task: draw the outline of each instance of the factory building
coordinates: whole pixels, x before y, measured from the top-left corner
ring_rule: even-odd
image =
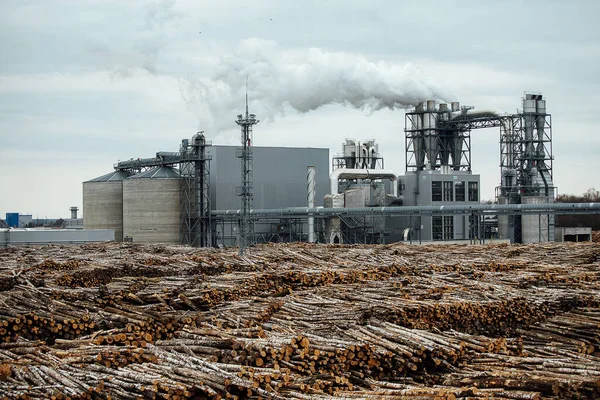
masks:
[[[320,148],[262,147],[252,147],[253,159],[253,181],[252,185],[253,199],[253,209],[269,209],[307,206],[307,166],[315,166],[315,180],[316,194],[316,207],[324,206],[324,196],[329,191],[329,149]],[[207,154],[211,155],[210,170],[211,210],[236,210],[240,209],[240,166],[237,157],[238,148],[234,146],[219,146],[215,145],[207,149]],[[273,219],[254,222],[254,239],[259,242],[278,241],[305,241],[309,238],[307,221]],[[238,226],[233,224],[216,224],[215,228],[216,240],[221,245],[237,245]]]
[[[461,107],[457,101],[449,105],[431,100],[419,104],[405,115],[406,167],[405,175],[399,179],[406,205],[432,205],[475,204],[479,202],[479,176],[474,174],[471,165],[471,130],[494,127],[500,127],[501,183],[497,190],[497,199],[500,204],[529,204],[553,202],[555,189],[552,176],[551,116],[546,113],[546,103],[541,94],[525,93],[522,102],[523,108],[515,114],[509,114],[488,108]],[[449,215],[431,217],[425,216],[412,219],[408,230],[423,240],[469,239],[483,236],[485,224],[482,217]],[[554,221],[552,215],[503,215],[498,218],[498,237],[514,242],[529,243],[554,240]]]
[[[180,160],[180,153],[158,152],[155,158],[134,160],[117,164],[118,170],[83,183],[83,211],[85,229],[114,229],[116,241],[129,240],[135,242],[180,244],[186,232],[186,209],[189,205],[187,200],[197,201],[196,193],[189,196],[185,173],[190,168],[188,163],[181,164],[172,160]],[[317,206],[323,206],[323,196],[329,189],[329,150],[324,148],[253,147],[254,207],[262,208],[304,207],[307,203],[307,188],[306,171],[309,164],[316,167],[316,190],[323,195],[318,197]],[[209,187],[210,191],[210,209],[239,209],[240,166],[237,146],[206,146],[205,158],[210,161]],[[288,224],[269,221],[259,221],[254,228],[259,241],[268,241],[276,237],[293,235],[293,240],[307,240],[306,220],[294,226],[292,233]],[[237,245],[237,226],[214,224],[212,228],[221,245]],[[184,140],[187,147],[191,142]],[[184,165],[183,169],[173,166]],[[148,168],[143,165],[157,165]],[[185,171],[183,177],[179,170]]]
[[[383,159],[374,140],[361,142],[347,140],[342,147],[342,155],[334,157],[330,196],[326,202],[328,207],[380,207],[393,203],[405,206],[447,206],[480,204],[480,176],[474,173],[471,164],[471,131],[482,128],[499,127],[501,140],[501,184],[497,190],[498,203],[503,204],[544,204],[553,202],[555,189],[552,178],[551,116],[546,113],[546,103],[541,94],[525,93],[522,101],[523,109],[514,115],[487,108],[461,107],[457,101],[449,104],[428,100],[405,113],[405,173],[396,179],[392,172],[383,170]],[[328,242],[358,241],[376,243],[404,240],[435,241],[466,240],[478,239],[485,235],[485,216],[465,213],[441,213],[437,215],[416,214],[412,216],[378,217],[369,216],[367,209],[362,217],[333,217],[329,222]],[[516,214],[498,216],[498,235],[500,239],[524,243],[554,240],[554,217],[549,214]],[[380,178],[391,179],[396,188],[385,189]],[[377,196],[377,192],[385,194],[387,202]]]
[[[553,162],[554,158],[552,154],[552,132],[551,115],[546,113],[546,101],[540,93],[526,93],[522,100],[523,108],[519,114],[506,118],[502,127],[501,142],[501,183],[497,190],[497,199],[500,204],[537,204],[554,202],[556,195],[552,175]],[[555,225],[554,216],[549,214],[543,215],[503,216],[498,219],[499,234],[509,238],[514,242],[529,243],[553,241],[555,237]]]
[[[374,139],[366,140],[362,142],[354,139],[346,139],[342,146],[342,152],[332,158],[332,172],[330,176],[330,194],[325,197],[325,207],[336,208],[383,207],[393,205],[402,205],[402,198],[398,196],[397,174],[393,171],[384,169],[384,160]],[[386,217],[369,215],[345,216],[340,215],[329,219],[326,224],[324,240],[330,243],[384,243],[389,233],[386,230]]]
[[[6,226],[13,228],[24,228],[34,220],[32,214],[9,213],[6,213]]]
[[[405,113],[405,172],[401,175],[386,169],[376,141],[348,139],[342,144],[342,153],[333,157],[329,176],[329,149],[253,147],[252,126],[259,122],[248,110],[235,121],[241,128],[241,146],[212,146],[202,132],[182,141],[178,152],[158,152],[154,158],[134,159],[116,164],[114,172],[84,183],[84,228],[115,229],[115,239],[145,242],[179,243],[192,246],[239,245],[241,256],[245,247],[257,242],[306,240],[330,243],[386,243],[404,240],[439,241],[480,239],[486,232],[485,214],[468,211],[480,201],[480,177],[471,166],[471,131],[483,128],[500,128],[501,179],[497,191],[498,203],[510,205],[548,204],[553,202],[555,189],[552,176],[551,116],[546,113],[546,103],[541,94],[526,93],[523,98],[523,109],[512,115],[487,108],[461,107],[457,101],[447,104],[430,100],[420,103]],[[534,212],[497,215],[498,238],[521,243],[554,240],[554,216],[536,213],[535,208],[525,207]],[[320,207],[332,209],[317,216]],[[440,207],[435,213],[431,207]]]
[[[437,205],[444,206],[460,204],[479,204],[479,196],[480,176],[463,171],[454,171],[450,174],[428,169],[425,173],[409,173],[399,178],[399,192],[403,196],[404,206],[420,206]],[[403,229],[403,234],[412,235],[412,239],[431,240],[467,240],[474,237],[476,233],[472,231],[472,225],[469,216],[461,215],[442,215],[413,218],[414,222],[403,217],[400,227],[409,228],[408,232]]]
[[[309,165],[314,166],[317,174],[316,179],[316,192],[322,194],[317,199],[317,206],[323,206],[323,196],[328,193],[329,155],[329,150],[324,148],[258,147],[253,147],[253,173],[254,177],[253,188],[253,205],[255,209],[279,208],[288,207],[305,207],[307,203],[307,183],[306,170]],[[236,193],[236,189],[240,184],[240,167],[236,156],[237,146],[219,146],[215,145],[207,149],[207,154],[212,155],[210,166],[211,203],[214,209],[239,209],[240,200]]]

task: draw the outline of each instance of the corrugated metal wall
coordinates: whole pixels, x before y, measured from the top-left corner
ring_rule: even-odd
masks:
[[[323,206],[323,197],[329,192],[329,149],[310,148],[253,147],[254,209],[262,209],[288,207],[301,207],[307,205],[307,167],[311,165],[315,166],[316,176],[317,206]],[[240,197],[236,195],[236,187],[240,186],[241,177],[240,166],[240,159],[236,157],[236,146],[212,146],[206,151],[213,156],[210,164],[211,172],[211,209],[240,209]]]
[[[110,229],[78,230],[58,229],[20,229],[18,230],[0,230],[0,247],[22,245],[37,245],[60,244],[79,244],[95,242],[114,241],[114,231]]]

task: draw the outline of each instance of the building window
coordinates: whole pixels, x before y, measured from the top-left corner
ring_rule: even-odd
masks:
[[[453,240],[454,236],[453,235],[453,216],[432,216],[432,240]]]
[[[470,216],[469,217],[469,239],[473,239],[479,236],[478,232],[478,228],[479,220],[478,222],[479,217],[477,216],[472,215]]]
[[[454,201],[453,196],[453,182],[449,181],[447,182],[443,182],[443,201],[447,201],[450,202]]]
[[[433,216],[432,219],[432,239],[435,240],[441,240],[443,239],[443,235],[442,218],[441,216]]]
[[[442,201],[442,182],[440,181],[432,181],[432,201]]]
[[[465,201],[465,182],[463,181],[457,181],[459,182],[455,182],[455,201],[457,202],[461,201]]]
[[[443,219],[443,236],[444,240],[452,240],[453,238],[453,216],[444,216]]]
[[[479,201],[478,190],[478,182],[469,182],[468,185],[468,201]]]

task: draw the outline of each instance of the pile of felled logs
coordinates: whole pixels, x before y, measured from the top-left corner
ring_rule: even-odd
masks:
[[[537,399],[542,398],[596,398],[600,396],[600,268],[598,244],[564,244],[519,246],[403,246],[331,246],[303,244],[257,246],[246,259],[238,257],[234,251],[157,245],[103,244],[0,249],[0,398],[107,398],[270,398],[274,399],[381,398],[442,399],[473,398]]]

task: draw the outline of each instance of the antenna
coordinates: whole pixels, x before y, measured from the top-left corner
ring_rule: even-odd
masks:
[[[237,152],[237,157],[241,159],[241,185],[237,189],[237,193],[241,198],[241,217],[239,223],[238,237],[239,243],[239,255],[242,256],[246,254],[247,247],[253,244],[254,238],[254,222],[250,212],[252,208],[253,200],[253,166],[252,147],[253,143],[252,130],[252,126],[259,122],[255,114],[249,114],[248,93],[248,75],[246,78],[246,101],[245,116],[239,114],[236,122],[241,128],[241,142],[242,146]]]
[[[245,96],[246,101],[245,106],[246,104],[246,119],[247,119],[249,115],[248,102],[248,74],[246,77],[246,98]]]

